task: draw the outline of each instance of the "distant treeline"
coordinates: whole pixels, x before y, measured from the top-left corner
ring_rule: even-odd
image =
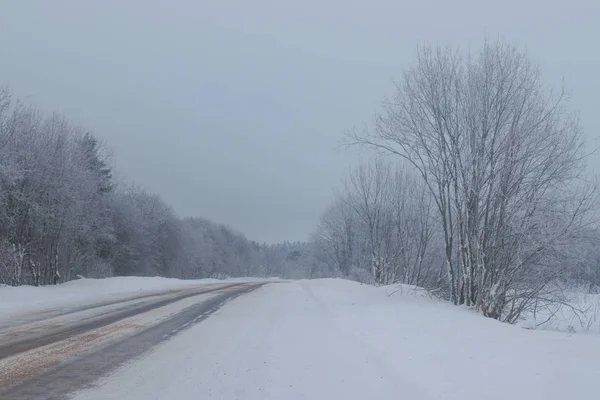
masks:
[[[202,218],[178,218],[172,209],[159,196],[149,193],[137,185],[123,183],[114,179],[107,152],[94,135],[57,114],[44,114],[32,106],[16,99],[7,87],[0,89],[0,285],[48,285],[70,280],[78,276],[99,277],[130,275],[193,278],[237,276],[275,276],[293,278],[331,276],[335,273],[326,256],[316,245],[309,243],[260,244],[246,239],[243,235],[230,228]]]

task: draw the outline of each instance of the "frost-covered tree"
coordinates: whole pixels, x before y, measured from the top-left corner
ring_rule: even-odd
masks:
[[[202,218],[179,218],[171,207],[158,196],[148,192],[138,185],[115,181],[108,152],[94,135],[57,114],[45,114],[16,99],[7,88],[0,88],[0,283],[11,285],[31,284],[38,285],[55,284],[79,277],[105,277],[115,275],[160,276],[187,278],[254,276],[274,276],[299,278],[329,276],[334,272],[324,254],[312,242],[275,245],[258,244],[231,228]]]
[[[70,278],[84,269],[101,265],[107,256],[107,249],[112,240],[109,216],[106,211],[110,189],[110,170],[103,158],[100,147],[95,139],[57,114],[45,116],[38,111],[15,100],[7,89],[0,89],[0,251],[3,255],[0,264],[0,278],[6,283],[14,285],[29,283],[36,285],[55,283]]]
[[[403,283],[427,286],[432,284],[434,271],[432,238],[434,231],[431,220],[431,201],[427,192],[415,182],[414,178],[402,168],[396,167],[380,158],[369,163],[361,165],[351,172],[343,191],[323,215],[316,233],[316,240],[338,268],[342,274],[364,281],[369,281],[379,284]]]
[[[478,307],[486,316],[512,321],[518,316],[518,312],[536,299],[548,284],[562,275],[566,254],[579,243],[583,230],[592,221],[596,198],[595,187],[586,183],[584,172],[584,142],[577,116],[568,109],[565,90],[549,90],[542,84],[540,70],[525,53],[500,41],[486,41],[480,52],[464,56],[452,49],[427,46],[418,50],[416,64],[404,73],[393,97],[384,102],[383,111],[375,120],[374,127],[366,132],[351,134],[351,142],[402,158],[418,173],[434,201],[443,239],[450,296],[454,303]]]

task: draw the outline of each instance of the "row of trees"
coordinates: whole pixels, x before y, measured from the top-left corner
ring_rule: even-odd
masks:
[[[320,276],[329,268],[325,257],[316,246],[306,243],[288,243],[275,246],[260,245],[227,227],[201,218],[180,219],[160,197],[149,193],[137,186],[116,181],[113,177],[107,152],[93,135],[56,114],[45,115],[34,108],[15,99],[7,88],[0,88],[0,284],[15,285],[28,284],[39,285],[54,284],[80,276],[97,277],[120,275],[162,276],[185,278],[236,276],[261,276],[302,277]]]
[[[340,276],[377,284],[407,283],[436,290],[454,303],[475,307],[488,317],[514,322],[522,312],[545,301],[553,301],[557,285],[573,279],[600,285],[600,235],[596,222],[598,199],[597,186],[586,173],[584,139],[577,116],[569,110],[564,90],[547,90],[542,83],[539,68],[519,49],[499,41],[485,43],[480,53],[464,56],[450,48],[426,47],[418,51],[415,65],[407,71],[369,130],[348,134],[349,144],[377,151],[377,158],[353,170],[333,203],[323,215],[312,242],[263,246],[224,226],[199,218],[180,219],[159,197],[113,179],[108,154],[93,135],[56,114],[46,115],[16,100],[6,88],[0,89],[0,283],[11,285],[30,284],[54,284],[78,276],[157,275],[187,278],[230,276],[276,276],[294,278]]]
[[[590,260],[590,249],[597,249],[599,235],[596,227],[597,187],[586,173],[584,139],[577,116],[568,108],[565,90],[548,90],[542,85],[539,68],[522,52],[500,41],[487,41],[480,53],[464,56],[453,49],[427,46],[418,50],[416,63],[396,86],[395,95],[383,103],[383,111],[377,115],[371,128],[348,135],[350,145],[358,145],[394,159],[403,169],[391,174],[391,167],[380,160],[353,173],[344,193],[323,217],[319,230],[319,241],[342,271],[348,274],[351,268],[370,270],[373,281],[379,283],[401,282],[433,285],[444,290],[453,303],[476,307],[489,317],[513,322],[532,305],[550,299],[550,289],[572,277],[591,279],[598,276],[598,264]]]
[[[54,114],[47,116],[15,100],[5,87],[0,92],[0,279],[4,282],[15,286],[27,280],[36,285],[59,282],[67,271],[59,267],[66,264],[78,265],[87,262],[92,254],[99,260],[107,257],[106,251],[112,239],[109,212],[109,196],[113,189],[110,170],[103,161],[100,147],[94,137],[71,125],[61,116]]]
[[[406,171],[381,158],[377,158],[373,162],[361,165],[352,172],[335,201],[323,215],[316,233],[316,240],[328,255],[334,264],[344,275],[362,281],[385,285],[399,282],[420,286],[434,287],[439,277],[439,262],[436,258],[435,228],[432,218],[432,202],[426,190]]]

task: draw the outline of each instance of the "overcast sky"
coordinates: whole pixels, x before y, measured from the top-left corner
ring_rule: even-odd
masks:
[[[426,41],[474,47],[487,35],[499,35],[524,47],[541,64],[546,82],[558,84],[564,76],[567,86],[573,90],[572,104],[581,111],[583,126],[590,140],[597,138],[600,125],[600,0],[405,1],[391,0],[293,0],[0,0],[0,81],[45,110],[56,110],[92,130],[115,151],[114,163],[124,176],[161,195],[182,216],[203,216],[229,225],[258,241],[305,240],[314,228],[319,216],[333,197],[332,190],[358,155],[335,150],[345,131],[368,122],[385,95],[391,94],[392,82],[412,60],[415,46]],[[594,155],[592,165],[600,168],[600,156]]]

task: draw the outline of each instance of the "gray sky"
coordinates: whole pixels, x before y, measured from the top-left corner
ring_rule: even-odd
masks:
[[[411,1],[377,0],[288,1],[278,0],[2,0],[0,6],[0,80],[45,110],[56,110],[92,130],[115,150],[115,165],[126,177],[161,195],[182,216],[202,216],[228,224],[258,241],[305,240],[314,228],[319,216],[333,196],[332,191],[357,155],[334,150],[348,128],[368,122],[384,96],[391,93],[392,81],[412,61],[415,46],[429,40],[468,47],[479,44],[485,35],[500,36],[526,47],[542,67],[546,81],[558,84],[563,77],[573,92],[572,104],[581,111],[583,125],[590,139],[598,136],[600,99],[600,2],[596,0]],[[600,158],[594,155],[591,166],[600,167]]]

